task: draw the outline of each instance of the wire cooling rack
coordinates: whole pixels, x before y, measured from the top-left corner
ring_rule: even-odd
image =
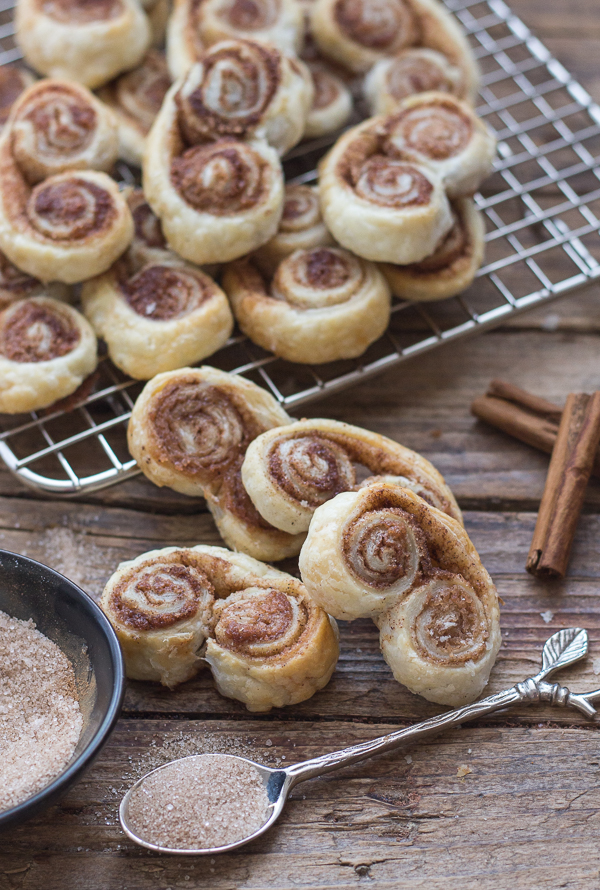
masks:
[[[600,108],[502,0],[444,0],[466,31],[483,73],[478,112],[497,132],[500,154],[492,176],[475,199],[487,222],[486,262],[473,285],[457,299],[423,305],[395,301],[389,331],[359,359],[316,367],[293,365],[268,354],[242,336],[233,337],[209,362],[222,369],[242,374],[267,388],[284,407],[291,411],[319,397],[342,390],[417,355],[497,326],[516,314],[581,288],[600,276]],[[22,417],[0,416],[0,454],[8,467],[27,485],[59,496],[101,488],[139,472],[127,449],[125,432],[131,410],[142,385],[126,378],[104,358],[87,390],[65,405]],[[0,65],[16,61],[22,56],[13,41],[12,8],[15,0],[0,0]],[[298,151],[287,163],[287,172],[309,182],[322,144]]]

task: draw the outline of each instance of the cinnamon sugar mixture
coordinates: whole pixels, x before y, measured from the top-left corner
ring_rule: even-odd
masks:
[[[173,849],[208,849],[228,844],[247,837],[259,828],[266,820],[269,801],[266,791],[257,771],[249,764],[227,755],[196,755],[177,761],[149,776],[131,796],[128,811],[128,822],[136,834],[145,841]]]
[[[59,647],[37,630],[32,621],[25,622],[15,619],[0,611],[0,812],[15,806],[43,789],[66,767],[76,747],[83,723],[76,694],[74,672],[69,660]]]

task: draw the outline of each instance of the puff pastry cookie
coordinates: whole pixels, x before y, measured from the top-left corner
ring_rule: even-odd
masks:
[[[281,155],[301,140],[304,131],[307,115],[313,100],[313,85],[311,75],[302,61],[286,56],[275,48],[244,40],[229,40],[219,42],[202,54],[198,62],[191,68],[175,96],[179,111],[179,123],[188,142],[192,144],[225,137],[266,139]]]
[[[288,184],[285,188],[283,211],[277,234],[254,253],[253,258],[266,275],[272,275],[281,261],[300,248],[304,250],[332,245],[334,242],[323,221],[320,208],[318,190],[315,186]]]
[[[176,0],[174,10],[170,18],[167,35],[167,58],[172,77],[177,79],[184,75],[198,59],[205,48],[223,40],[232,39],[246,39],[270,45],[291,56],[297,55],[302,47],[304,24],[303,10],[296,0],[217,0]]]
[[[0,251],[0,311],[4,309],[11,304],[29,297],[45,296],[64,301],[70,301],[72,297],[71,288],[59,282],[46,284],[18,269],[4,254]]]
[[[379,627],[382,652],[397,681],[429,700],[457,707],[477,698],[486,684],[501,643],[497,592],[471,541],[459,523],[430,505],[412,491],[380,481],[355,492],[342,493],[316,509],[300,558],[301,576],[311,597],[338,618],[373,617]]]
[[[405,266],[382,264],[380,268],[387,280],[393,294],[399,298],[417,301],[427,301],[443,299],[455,296],[470,286],[483,262],[485,227],[482,216],[470,198],[460,198],[451,203],[454,220],[453,227],[432,255],[419,263]]]
[[[309,599],[301,582],[250,557],[218,547],[199,546],[192,548],[167,548],[142,554],[139,558],[122,564],[108,582],[100,603],[117,632],[125,656],[127,675],[134,679],[153,680],[172,687],[194,676],[206,661],[209,665],[220,693],[243,702],[250,711],[264,711],[306,700],[328,683],[339,655],[336,623]]]
[[[19,301],[0,312],[0,412],[14,414],[43,408],[71,394],[96,367],[97,359],[96,337],[87,321],[71,306],[47,297],[35,297]]]
[[[35,79],[30,73],[25,70],[9,64],[0,66],[0,133],[5,125],[12,107],[17,99],[25,89],[33,83]]]
[[[152,34],[148,18],[137,0],[18,0],[15,15],[16,39],[29,65],[44,75],[72,80],[93,88],[103,85],[121,72],[132,68],[139,64],[150,46]]]
[[[99,96],[103,102],[111,108],[118,121],[119,156],[125,161],[133,165],[141,166],[146,137],[160,109],[171,82],[163,53],[153,48],[146,56],[139,67],[122,75],[99,91]]]
[[[235,316],[242,330],[257,344],[290,361],[315,364],[358,356],[387,329],[390,315],[390,293],[386,281],[375,265],[336,247],[320,247],[309,250],[297,250],[279,264],[270,283],[265,280],[251,260],[246,259],[230,265],[224,272],[223,286],[231,302]]]
[[[383,59],[376,63],[364,79],[363,92],[372,115],[392,113],[400,102],[415,94],[434,91],[453,94],[462,99],[474,100],[473,85],[466,85],[463,72],[444,55],[434,50],[423,48],[412,48],[403,51],[393,58]]]
[[[118,156],[117,122],[113,114],[86,88],[78,84],[56,79],[43,79],[30,86],[16,102],[11,113],[9,142],[14,159],[27,181],[33,185],[52,175],[69,171],[89,169],[107,171],[111,169]]]
[[[384,119],[388,155],[408,159],[427,166],[440,176],[449,196],[454,197],[473,194],[491,171],[496,151],[496,139],[489,127],[474,112],[469,105],[448,94],[434,92],[415,95],[403,101],[396,112]]]
[[[138,271],[128,269],[126,261],[119,262],[107,273],[84,283],[81,296],[84,312],[99,336],[105,340],[112,362],[127,374],[137,379],[149,379],[157,374],[197,362],[211,355],[224,345],[233,330],[233,319],[226,295],[210,277],[197,268],[173,257],[169,263],[150,263]]]
[[[391,145],[388,135],[388,118],[383,117],[369,120],[346,132],[321,162],[319,168],[319,188],[321,207],[325,223],[337,241],[352,252],[371,260],[405,264],[419,261],[430,255],[452,226],[452,217],[442,178],[437,171],[421,163],[406,159]]]
[[[159,375],[147,384],[135,404],[128,428],[128,448],[144,474],[158,486],[166,485],[186,495],[204,496],[223,538],[227,544],[256,558],[272,561],[298,554],[304,535],[288,535],[270,526],[255,509],[242,485],[240,470],[248,444],[268,428],[290,422],[290,418],[269,394],[251,382],[210,367],[197,369],[187,368]]]
[[[384,476],[396,484],[411,489],[427,502],[462,523],[461,513],[452,493],[441,475],[429,461],[417,453],[383,436],[352,425],[325,419],[301,420],[263,433],[249,445],[242,467],[242,479],[246,490],[261,515],[273,525],[290,533],[306,531],[317,508],[341,492],[359,489],[355,467],[364,467],[373,475],[362,484],[369,484],[376,477]]]
[[[323,61],[317,60],[307,63],[314,84],[314,95],[311,107],[308,113],[304,133],[304,139],[316,138],[327,134],[334,133],[345,125],[351,117],[353,110],[352,93],[342,78],[336,72],[332,66]]]
[[[276,233],[283,207],[283,175],[277,151],[259,139],[243,142],[234,138],[224,138],[219,141],[192,145],[184,141],[181,134],[176,97],[179,87],[176,83],[169,92],[148,137],[143,167],[143,187],[148,202],[161,221],[163,230],[170,247],[186,259],[197,264],[226,262],[251,251],[267,241]]]
[[[168,248],[159,218],[155,215],[147,201],[142,189],[132,188],[125,191],[126,200],[132,215],[134,227],[134,235],[127,252],[127,257],[131,266],[137,271],[147,264],[152,263],[170,263],[176,255]]]

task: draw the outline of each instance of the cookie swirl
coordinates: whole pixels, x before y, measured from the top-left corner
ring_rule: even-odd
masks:
[[[54,241],[76,241],[86,239],[109,228],[116,215],[114,203],[110,194],[95,182],[67,173],[51,177],[37,185],[32,191],[26,206],[27,218],[33,229],[45,238]]]
[[[83,25],[95,22],[103,22],[117,19],[123,12],[123,5],[122,0],[42,0],[41,7],[44,14],[58,22],[70,25]]]
[[[434,161],[443,161],[457,156],[465,150],[474,134],[472,120],[464,113],[460,107],[442,99],[407,108],[395,115],[388,124],[390,151],[403,155],[425,157]]]
[[[315,60],[307,63],[312,78],[314,89],[314,96],[312,105],[308,115],[304,134],[305,138],[315,138],[325,134],[332,133],[344,126],[352,112],[353,103],[351,92],[340,76],[324,61]]]
[[[342,32],[354,42],[369,49],[380,51],[390,55],[417,42],[419,34],[419,26],[417,17],[410,3],[405,0],[337,0],[334,11],[335,19]]]
[[[289,233],[303,231],[311,228],[321,222],[321,216],[317,190],[307,185],[287,185],[282,218],[280,224],[280,232]]]
[[[374,155],[366,160],[354,173],[351,181],[357,195],[370,203],[392,208],[401,208],[429,204],[434,187],[431,181],[423,171],[411,164],[380,155]]]
[[[198,211],[218,216],[234,215],[250,210],[260,203],[268,191],[270,169],[263,159],[251,146],[232,140],[225,140],[214,144],[193,146],[172,161],[171,180],[178,193],[190,207]]]
[[[320,247],[312,250],[303,250],[295,252],[280,264],[275,273],[271,288],[272,296],[300,309],[314,309],[334,306],[348,302],[363,286],[365,278],[365,270],[359,259],[339,248],[327,247]]]
[[[373,617],[379,627],[381,651],[398,681],[430,700],[456,706],[475,699],[486,684],[501,642],[497,592],[465,530],[455,521],[429,505],[411,490],[386,482],[376,482],[357,491],[342,493],[316,509],[299,559],[302,578],[312,598],[337,618]]]
[[[80,169],[109,170],[115,162],[118,150],[116,122],[111,113],[84,87],[64,81],[50,79],[37,82],[23,93],[13,111],[11,130],[11,147],[16,162],[28,181],[34,184],[53,174]]]
[[[321,213],[317,187],[291,184],[286,186],[283,210],[278,232],[269,242],[258,249],[254,256],[257,263],[266,275],[273,275],[281,262],[297,250],[306,250],[327,246],[333,243],[333,239],[324,224]]]
[[[64,311],[51,301],[24,300],[15,306],[0,328],[0,354],[12,362],[25,363],[47,362],[65,355],[73,350],[81,340],[81,333],[69,311]]]
[[[291,0],[192,0],[194,31],[205,46],[211,46],[220,40],[231,39],[246,39],[253,40],[273,46],[289,54],[295,54],[300,50],[302,41],[303,18],[300,6]]]
[[[170,86],[170,80],[163,54],[156,50],[151,50],[147,55],[139,67],[120,76],[114,83],[112,88],[115,104],[121,111],[138,125],[141,131],[147,134],[161,106],[165,96]]]
[[[283,440],[269,452],[269,472],[273,481],[288,496],[314,509],[338,493],[354,488],[356,479],[354,467],[347,453],[334,442],[318,436],[300,436]]]
[[[403,51],[393,58],[379,60],[367,75],[364,82],[363,90],[372,114],[390,113],[405,99],[416,94],[433,91],[441,93],[450,93],[464,99],[467,92],[464,73],[440,52],[426,48],[411,48]]]
[[[202,276],[185,269],[163,265],[150,265],[125,282],[121,286],[125,299],[135,312],[145,318],[160,321],[178,319],[195,311],[210,297],[210,293]]]
[[[251,659],[266,659],[279,657],[298,641],[306,626],[308,618],[304,604],[294,597],[274,588],[258,588],[254,587],[231,594],[227,599],[218,602],[215,606],[215,619],[214,638],[220,646]]]

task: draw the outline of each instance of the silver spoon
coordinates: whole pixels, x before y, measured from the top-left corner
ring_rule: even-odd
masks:
[[[123,830],[130,839],[144,847],[158,852],[193,855],[214,854],[231,851],[257,838],[269,829],[279,817],[290,792],[298,783],[366,759],[440,732],[447,727],[454,726],[521,702],[532,703],[543,701],[557,706],[576,708],[591,719],[597,714],[592,702],[600,700],[600,689],[584,694],[575,694],[556,683],[549,683],[545,680],[553,673],[584,658],[588,649],[588,635],[586,629],[570,628],[559,631],[546,641],[543,649],[542,668],[538,674],[508,689],[466,706],[429,719],[423,722],[370,741],[281,769],[273,769],[240,757],[225,755],[255,768],[266,790],[269,802],[264,823],[251,834],[226,845],[205,849],[174,849],[158,845],[145,840],[132,829],[129,814],[129,803],[131,796],[157,769],[142,778],[126,793],[121,803],[119,815]],[[236,789],[231,787],[231,798],[235,799]],[[171,767],[169,762],[158,769]]]

